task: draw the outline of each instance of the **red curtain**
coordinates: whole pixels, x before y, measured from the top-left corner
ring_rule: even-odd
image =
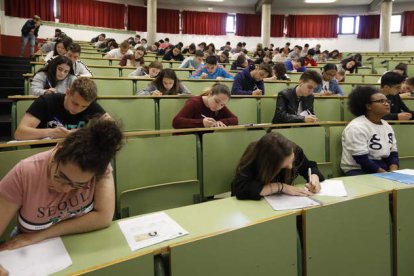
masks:
[[[179,10],[159,9],[157,9],[157,32],[161,33],[165,33],[178,34],[179,32]]]
[[[282,37],[284,36],[283,32],[284,28],[284,24],[285,16],[283,15],[271,15],[271,37]]]
[[[39,15],[42,20],[49,21],[54,21],[53,0],[5,0],[5,14],[8,16],[27,18],[31,18],[35,15]]]
[[[402,20],[402,35],[405,36],[413,36],[414,34],[414,11],[406,11],[403,13]]]
[[[236,31],[235,35],[240,36],[261,36],[261,17],[260,15],[252,14],[241,14],[237,13],[236,16]]]
[[[225,13],[198,12],[195,11],[182,11],[182,33],[185,34],[213,35],[226,35],[226,26],[227,14]]]
[[[375,39],[379,38],[380,34],[380,15],[367,15],[363,16],[359,16],[359,28],[357,38],[364,39]]]
[[[60,2],[60,22],[65,23],[78,24],[83,25],[103,27],[109,28],[124,29],[124,21],[125,7],[123,4],[119,4],[90,0],[65,0]]]
[[[146,7],[132,6],[128,5],[128,30],[139,31],[147,31],[147,9]]]
[[[287,18],[287,37],[312,38],[337,38],[337,25],[338,15],[289,15]]]

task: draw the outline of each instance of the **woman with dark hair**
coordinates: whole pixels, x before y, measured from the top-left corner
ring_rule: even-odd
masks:
[[[184,106],[175,117],[172,124],[174,128],[185,128],[208,127],[225,127],[231,125],[238,125],[238,119],[226,106],[231,96],[229,88],[225,85],[220,83],[216,83],[207,89],[202,95],[193,97],[187,100]]]
[[[13,217],[17,216],[17,228],[13,231],[11,240],[2,245],[2,249],[15,249],[53,237],[96,230],[110,226],[113,218],[115,207],[115,196],[114,181],[110,162],[120,148],[123,136],[119,127],[115,121],[104,119],[91,120],[87,126],[69,134],[62,143],[47,151],[35,155],[19,162],[0,182],[0,208],[2,212],[0,219],[0,235],[2,234]]]
[[[287,71],[285,66],[284,63],[280,62],[276,62],[273,66],[272,70],[273,72],[273,73],[272,77],[265,79],[268,80],[281,80],[290,81],[290,78],[286,75]]]
[[[347,72],[352,73],[357,72],[357,68],[361,66],[361,60],[362,58],[360,54],[355,54],[355,55],[345,59],[340,62],[340,68],[338,69],[342,69],[346,71]]]
[[[133,54],[134,55],[124,55],[120,62],[119,63],[120,66],[127,66],[140,67],[144,65],[145,63],[144,57],[146,54],[146,49],[142,46],[138,46],[135,50]]]
[[[393,129],[386,121],[381,118],[390,113],[390,102],[385,95],[381,93],[373,87],[365,86],[359,86],[350,93],[348,102],[349,108],[352,114],[356,116],[347,126],[342,134],[342,149],[341,168],[347,176],[398,170],[399,162],[397,147],[397,143]]]
[[[217,55],[218,61],[218,63],[222,64],[223,63],[229,63],[229,52],[225,50],[226,51],[223,51],[219,54],[221,55]]]
[[[47,62],[53,57],[60,55],[61,56],[65,55],[69,48],[72,44],[73,42],[71,38],[67,36],[64,37],[56,41],[54,48],[54,50],[50,52],[44,57],[44,61]]]
[[[241,158],[236,170],[236,174],[231,187],[232,195],[237,197],[237,199],[247,199],[258,200],[265,196],[278,193],[282,193],[291,195],[308,196],[321,191],[320,182],[325,179],[318,169],[316,163],[308,160],[301,148],[280,134],[271,132],[265,135],[257,141],[250,144]],[[300,188],[292,185],[293,181],[300,174],[307,181],[306,188]],[[309,180],[309,168],[311,176]]]
[[[153,61],[148,65],[144,65],[139,67],[128,75],[130,77],[141,77],[152,78],[156,78],[163,68],[163,66],[161,62],[159,61]]]
[[[341,56],[340,52],[336,49],[332,51],[329,54],[329,59],[337,60],[341,58]]]
[[[145,96],[149,95],[158,96],[167,95],[188,94],[192,94],[180,81],[175,73],[172,69],[167,68],[162,70],[158,75],[154,81],[146,88],[142,90],[137,93],[138,96]]]
[[[170,50],[171,51],[166,52],[164,56],[163,55],[163,60],[172,61],[182,61],[184,60],[184,56],[181,53],[181,48],[177,45]]]
[[[338,84],[336,80],[336,76],[338,72],[336,64],[331,63],[327,63],[323,68],[322,77],[322,83],[316,87],[314,93],[317,93],[321,95],[326,96],[335,95],[344,96],[344,94],[342,90]]]
[[[72,61],[66,56],[57,56],[49,62],[42,68],[36,73],[31,83],[31,94],[37,96],[50,93],[58,93],[65,94],[67,90],[71,87],[72,82],[77,78],[74,73]]]
[[[186,47],[182,50],[182,54],[195,54],[197,49],[196,50],[196,45],[193,43],[192,43],[187,47]]]

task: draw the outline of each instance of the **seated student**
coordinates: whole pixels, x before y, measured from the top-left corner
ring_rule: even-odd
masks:
[[[119,46],[119,48],[116,48],[109,51],[104,57],[104,58],[111,59],[121,59],[125,56],[123,55],[133,55],[132,49],[131,51],[129,48],[130,44],[126,41],[123,41]]]
[[[71,38],[69,37],[63,37],[55,43],[54,48],[54,50],[50,52],[43,58],[45,62],[48,62],[52,57],[60,55],[61,56],[65,55],[69,48],[69,47],[73,42]]]
[[[331,63],[327,63],[323,68],[322,79],[322,84],[317,86],[317,87],[314,92],[319,94],[325,96],[335,95],[344,96],[344,94],[342,90],[338,84],[335,78],[337,74],[337,67],[335,64]]]
[[[234,47],[231,51],[232,54],[240,53],[243,49],[243,44],[240,42],[238,42],[235,49]]]
[[[289,77],[286,75],[287,71],[286,68],[282,62],[276,62],[273,67],[272,70],[272,76],[266,79],[267,80],[279,80],[290,81]]]
[[[206,65],[201,67],[199,70],[195,71],[191,77],[189,78],[194,79],[215,79],[219,80],[226,79],[231,79],[235,78],[222,67],[221,66],[219,67],[217,63],[217,58],[215,55],[211,55],[206,58]]]
[[[128,75],[130,77],[141,77],[152,78],[156,78],[161,70],[163,70],[163,66],[161,62],[159,61],[152,61],[148,66],[146,65],[139,67]]]
[[[202,65],[203,67],[203,60],[204,54],[202,51],[198,50],[197,50],[195,54],[195,56],[190,56],[184,59],[179,68],[180,68],[199,69]]]
[[[218,63],[222,64],[223,63],[229,63],[229,51],[225,50],[226,51],[222,51],[217,57],[218,57]]]
[[[389,72],[394,72],[399,74],[404,77],[405,80],[407,77],[407,71],[408,69],[407,64],[403,63],[400,63],[396,65],[393,70],[389,71],[385,71],[383,74],[383,75]],[[378,79],[378,83],[381,83],[382,76]]]
[[[166,68],[168,69],[163,69],[152,83],[150,83],[148,87],[142,90],[137,92],[137,96],[144,96],[151,95],[156,96],[169,95],[188,94],[192,94],[180,81],[175,73],[172,69]]]
[[[187,100],[184,106],[175,117],[172,122],[173,128],[188,128],[211,127],[225,127],[231,125],[238,125],[238,118],[225,106],[231,97],[229,89],[225,84],[217,83],[210,87],[200,96],[194,96]]]
[[[59,93],[64,94],[71,85],[76,78],[74,74],[73,68],[73,64],[71,60],[65,56],[57,56],[45,65],[46,66],[38,70],[33,79],[31,83],[31,94],[37,96],[45,94],[54,93]]]
[[[329,53],[329,59],[334,60],[338,60],[342,57],[341,56],[340,52],[336,49],[334,50],[333,51]]]
[[[73,69],[75,76],[92,76],[92,73],[86,65],[79,59],[81,51],[81,47],[78,43],[73,43],[68,49],[68,50],[65,55],[67,57],[72,60],[73,65]]]
[[[414,112],[410,110],[404,103],[400,97],[401,86],[405,79],[404,77],[397,73],[393,72],[387,72],[382,76],[381,81],[381,87],[380,92],[385,95],[390,102],[390,113],[383,117],[384,120],[408,120],[413,119]]]
[[[163,55],[163,60],[172,61],[182,61],[184,60],[184,56],[181,54],[181,50],[179,46],[177,45],[170,50],[171,51],[166,52],[164,56]]]
[[[229,41],[227,41],[225,45],[221,47],[220,48],[221,51],[226,51],[224,50],[231,51],[231,42]]]
[[[403,96],[414,96],[414,77],[413,77],[405,80],[401,87],[401,91],[400,95]]]
[[[95,47],[99,48],[101,44],[105,43],[106,35],[105,33],[102,33],[96,37],[92,38],[90,42],[93,43],[95,43]]]
[[[347,72],[352,73],[357,72],[357,68],[361,66],[361,55],[359,54],[355,54],[355,55],[345,59],[341,61],[339,65],[339,69],[342,69],[346,71]]]
[[[19,140],[36,139],[41,139],[46,137],[57,138],[65,137],[74,130],[85,126],[88,121],[94,116],[98,116],[105,115],[105,117],[110,117],[99,104],[95,101],[97,97],[97,88],[95,83],[91,79],[84,77],[80,77],[74,81],[65,94],[60,94],[54,93],[41,96],[35,100],[26,112],[18,126],[15,133],[15,138]]]
[[[314,115],[313,104],[314,101],[313,92],[316,87],[322,83],[322,79],[318,72],[312,70],[308,70],[302,74],[296,87],[286,89],[278,93],[275,114],[272,123],[276,124],[279,123],[313,123],[317,121],[317,117]]]
[[[315,51],[313,49],[309,49],[308,52],[304,58],[304,62],[305,60],[304,66],[317,66],[317,62],[313,59],[314,54],[315,56]]]
[[[272,60],[272,56],[271,52],[266,52],[264,56],[255,60],[254,63],[255,64],[269,64],[271,66],[275,65],[274,64],[274,62]]]
[[[255,200],[260,200],[262,196],[267,196],[273,194],[285,194],[299,196],[308,196],[320,191],[321,187],[319,182],[325,179],[318,169],[316,163],[308,160],[302,149],[297,145],[280,134],[276,133],[270,132],[257,141],[253,142],[249,145],[241,158],[236,170],[236,174],[231,186],[232,196],[236,196],[240,200],[248,199]],[[302,188],[293,186],[293,180],[300,174],[308,183]],[[309,180],[309,168],[312,172]]]
[[[120,62],[119,63],[120,66],[126,66],[139,67],[144,65],[145,63],[144,56],[146,53],[146,51],[144,47],[142,46],[138,46],[140,47],[137,47],[133,55],[124,55]]]
[[[359,86],[353,90],[349,96],[348,105],[352,114],[356,116],[346,127],[342,134],[342,149],[341,168],[347,176],[374,173],[397,170],[399,163],[396,138],[392,127],[382,118],[390,112],[390,101],[381,93],[374,88],[369,86]]]
[[[244,69],[236,74],[233,84],[231,92],[234,95],[264,95],[265,89],[263,79],[272,76],[272,69],[270,65],[266,64],[261,64],[256,67],[253,65],[248,68]]]
[[[302,47],[303,46],[295,45],[293,50],[287,55],[287,60],[291,60],[298,59],[301,57]]]
[[[285,66],[287,71],[290,72],[304,72],[307,70],[305,66],[304,65],[305,63],[304,58],[298,58],[300,59],[286,60],[284,63]]]
[[[36,243],[49,238],[101,229],[111,225],[115,209],[115,196],[114,181],[110,162],[120,148],[123,137],[122,133],[116,122],[109,120],[102,119],[93,121],[86,127],[70,135],[63,141],[50,150],[34,155],[19,162],[0,182],[0,208],[2,212],[0,219],[0,234],[2,234],[13,217],[17,216],[17,226],[12,234],[12,238],[3,245],[2,249],[10,250]]]
[[[182,49],[182,54],[184,55],[188,55],[195,54],[197,50],[196,47],[195,43],[191,43],[191,44],[187,46]]]

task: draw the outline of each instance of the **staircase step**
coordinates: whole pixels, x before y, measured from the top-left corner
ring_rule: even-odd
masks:
[[[22,77],[22,75],[27,73],[31,73],[31,71],[23,70],[0,70],[0,77]]]
[[[9,97],[7,96],[18,95],[24,95],[24,88],[8,87],[0,87],[0,98],[6,99],[5,98]]]
[[[21,77],[0,77],[0,87],[17,87],[24,88],[24,79]]]
[[[32,59],[26,58],[13,57],[7,56],[0,56],[0,64],[9,63],[20,64],[24,64],[29,65],[31,60]]]

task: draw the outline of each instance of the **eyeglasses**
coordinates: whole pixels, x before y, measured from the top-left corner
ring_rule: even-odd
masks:
[[[378,100],[374,100],[370,102],[372,103],[376,103],[387,104],[391,104],[391,101],[387,99],[380,99]]]
[[[60,162],[58,162],[56,166],[55,171],[53,175],[54,180],[60,183],[67,185],[76,190],[77,189],[81,189],[81,188],[85,189],[89,189],[89,180],[88,182],[80,183],[74,182],[67,177],[63,172],[59,170]]]

